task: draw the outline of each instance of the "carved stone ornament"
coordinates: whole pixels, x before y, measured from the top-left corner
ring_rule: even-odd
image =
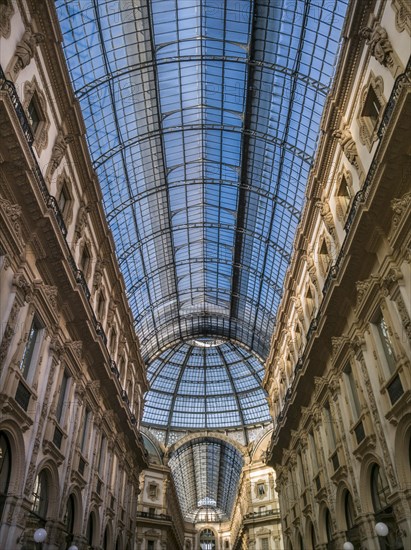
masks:
[[[21,70],[28,66],[36,51],[37,46],[46,39],[42,33],[35,33],[29,28],[27,28],[24,33],[21,39],[17,44],[15,53],[11,62],[10,71],[14,82]]]
[[[83,343],[80,339],[79,341],[74,341],[70,343],[70,346],[74,352],[77,358],[80,359],[82,358],[82,351]]]
[[[74,234],[74,244],[76,244],[83,234],[85,228],[86,228],[88,220],[88,213],[90,212],[90,208],[82,201],[78,212],[76,224]]]
[[[10,22],[15,10],[14,11],[13,0],[7,0],[0,3],[0,36],[7,38],[9,37],[11,27]]]
[[[53,147],[51,156],[47,171],[47,178],[51,179],[53,175],[59,166],[66,152],[68,144],[73,141],[73,135],[64,135],[60,129]]]
[[[346,338],[342,336],[336,337],[338,336],[333,336],[331,337],[332,349],[332,354],[334,358],[338,353],[341,347],[346,340]]]
[[[392,0],[392,6],[394,10],[396,15],[395,19],[396,27],[399,32],[403,32],[405,29],[411,36],[411,5],[409,0]]]
[[[10,225],[14,231],[16,236],[17,236],[18,240],[22,241],[21,227],[20,223],[21,211],[21,207],[15,204],[13,204],[5,198],[0,197],[0,204],[1,208],[10,222]]]
[[[33,295],[33,291],[32,287],[26,279],[22,272],[17,271],[15,274],[12,281],[12,285],[17,288],[17,291],[20,292],[26,302],[31,302]]]
[[[347,212],[348,214],[349,205],[347,201],[349,202],[354,195],[354,190],[351,171],[344,169],[338,174],[335,188],[336,208],[336,213],[339,220],[343,222],[346,218]],[[346,192],[349,194],[344,197],[341,193],[341,189],[343,181],[345,182]]]
[[[391,202],[391,208],[394,212],[392,223],[393,227],[397,227],[400,223],[403,217],[407,212],[408,208],[410,207],[411,201],[411,192],[408,192],[402,197],[398,199],[393,199]]]
[[[372,56],[376,58],[378,62],[384,66],[389,67],[393,65],[393,59],[392,57],[393,49],[386,30],[382,27],[378,21],[375,21],[371,27],[363,27],[360,31],[360,36],[366,39],[366,43],[370,48]]]
[[[358,172],[361,172],[361,168],[359,162],[359,158],[357,148],[354,139],[353,139],[350,131],[347,126],[346,126],[341,129],[334,131],[332,135],[338,140],[348,161],[356,168]]]
[[[333,238],[335,238],[335,227],[333,215],[327,199],[317,200],[316,207],[319,208],[321,217],[328,231]]]
[[[47,285],[43,285],[42,287],[47,300],[54,310],[57,311],[57,300],[58,290],[56,286]]]
[[[104,271],[104,268],[106,264],[106,262],[103,258],[99,257],[98,257],[96,261],[96,262],[93,281],[93,286],[94,290],[97,290],[101,284]]]
[[[48,134],[50,126],[50,121],[47,112],[47,102],[45,94],[41,90],[38,84],[35,75],[32,80],[24,83],[24,101],[23,106],[27,114],[28,112],[28,108],[35,94],[36,106],[40,120],[34,136],[35,139],[34,144],[38,153],[39,153],[48,146]]]
[[[374,280],[370,278],[365,280],[356,282],[356,286],[357,296],[355,310],[356,311],[358,310],[361,304],[364,297],[373,281]]]

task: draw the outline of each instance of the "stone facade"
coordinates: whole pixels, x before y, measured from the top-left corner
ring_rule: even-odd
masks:
[[[406,2],[352,2],[339,64],[322,122],[323,133],[316,162],[311,174],[307,191],[307,204],[298,229],[294,256],[285,281],[285,292],[279,312],[264,381],[276,423],[267,462],[276,469],[285,549],[337,549],[350,541],[356,549],[408,548],[411,535],[411,508],[409,448],[411,435],[410,260],[410,136],[411,93],[409,7]],[[379,522],[386,523],[389,531],[386,537],[378,536],[374,525]]]
[[[81,113],[72,92],[61,48],[58,44],[61,38],[52,5],[9,1],[1,4],[0,75],[0,337],[0,548],[9,550],[34,548],[33,532],[41,526],[48,532],[43,548],[58,550],[74,543],[80,548],[134,549],[139,473],[147,462],[140,435],[142,396],[148,387],[120,272],[115,258],[113,240],[104,217],[99,187],[88,156]]]

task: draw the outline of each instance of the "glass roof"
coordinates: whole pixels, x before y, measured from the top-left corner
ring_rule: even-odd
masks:
[[[295,233],[304,200],[305,187],[317,142],[321,115],[333,73],[347,0],[232,1],[198,0],[56,0],[64,41],[64,48],[74,89],[83,111],[91,157],[103,191],[104,206],[114,239],[144,359],[148,361],[172,343],[208,336],[241,342],[264,359],[267,355]],[[179,422],[178,417],[159,412],[159,422]],[[161,407],[172,394],[152,393]],[[174,351],[192,357],[188,344],[180,344]],[[240,412],[234,398],[231,409],[234,424]],[[187,396],[179,410],[186,419]],[[191,368],[176,368],[182,374],[192,372]],[[181,392],[186,381],[180,380],[177,388]],[[209,397],[197,401],[204,405]],[[195,414],[207,416],[202,409]]]
[[[194,429],[210,429],[233,428],[269,422],[271,419],[265,393],[261,386],[264,373],[263,364],[253,354],[237,344],[210,339],[203,339],[199,342],[183,342],[164,351],[149,364],[148,371],[150,390],[146,396],[143,419],[143,423],[151,427],[160,427]]]
[[[224,521],[230,518],[237,492],[240,475],[244,463],[241,453],[233,446],[216,438],[202,438],[189,441],[172,454],[168,463],[173,476],[182,512],[186,520],[192,522],[203,522]]]

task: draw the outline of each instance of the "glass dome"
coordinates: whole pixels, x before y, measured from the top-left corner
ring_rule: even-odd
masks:
[[[164,351],[148,365],[148,378],[151,390],[146,395],[143,423],[152,427],[165,427],[191,429],[211,429],[234,428],[270,422],[270,415],[265,393],[261,386],[264,370],[262,362],[249,351],[237,344],[219,339],[204,338],[181,343]]]

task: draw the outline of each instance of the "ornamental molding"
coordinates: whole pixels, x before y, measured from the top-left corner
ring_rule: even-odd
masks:
[[[54,143],[49,164],[46,173],[46,178],[49,182],[53,175],[59,166],[62,160],[65,155],[67,150],[68,144],[72,142],[74,138],[74,136],[70,134],[65,135],[61,129],[60,129],[56,137],[55,143]]]
[[[4,198],[0,197],[0,206],[10,224],[10,228],[11,227],[17,239],[22,245],[23,241],[21,223],[21,214],[22,210],[20,206],[11,202]]]
[[[34,137],[35,139],[34,144],[38,153],[39,153],[48,146],[48,134],[50,126],[50,121],[47,112],[47,101],[45,95],[40,88],[35,75],[32,79],[33,80],[25,82],[24,87],[24,97],[23,108],[28,116],[28,108],[35,95],[36,100],[35,105],[39,113],[40,119],[38,127],[34,133]]]
[[[359,32],[359,35],[366,40],[366,44],[369,46],[371,55],[383,66],[389,70],[394,78],[402,71],[403,67],[391,43],[386,30],[378,21],[374,20],[369,26],[362,27]]]
[[[7,39],[10,35],[11,26],[10,22],[15,10],[13,5],[14,1],[12,0],[6,0],[0,4],[0,36],[1,36]]]
[[[395,12],[395,22],[397,30],[401,33],[405,30],[411,35],[411,5],[409,0],[392,0],[391,3],[392,7]]]
[[[27,27],[21,39],[17,44],[15,52],[6,71],[11,78],[10,79],[15,82],[21,70],[28,66],[31,60],[35,55],[37,46],[45,40],[45,36],[41,33],[34,33],[30,27]],[[2,12],[8,10],[2,10]]]

